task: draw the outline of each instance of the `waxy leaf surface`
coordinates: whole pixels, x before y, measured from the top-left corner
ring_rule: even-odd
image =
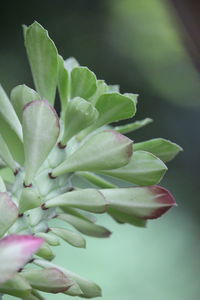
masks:
[[[18,209],[16,205],[12,200],[10,196],[5,192],[0,192],[0,237],[2,237],[6,232],[13,224],[16,220],[18,216]]]

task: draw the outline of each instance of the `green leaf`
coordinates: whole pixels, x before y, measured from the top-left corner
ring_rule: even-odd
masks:
[[[107,213],[117,222],[121,224],[127,223],[134,226],[141,227],[146,227],[147,221],[140,218],[136,217],[132,215],[129,215],[118,210],[114,208],[108,208]]]
[[[56,113],[54,109],[49,105],[47,101],[43,100],[39,101],[33,101],[27,104],[24,109],[23,116],[23,130],[24,140],[25,162],[25,181],[26,185],[31,184],[34,177],[40,167],[54,146],[57,140],[59,133],[59,121]]]
[[[13,158],[11,153],[10,152],[8,147],[0,133],[0,156],[9,167],[14,171],[17,169],[17,165]]]
[[[34,90],[23,84],[24,85],[19,85],[12,89],[10,97],[11,99],[12,104],[17,114],[20,121],[22,121],[22,119],[23,107],[28,103],[34,100],[38,100],[41,99],[40,95]]]
[[[94,124],[84,131],[85,135],[94,130],[104,125],[114,122],[130,118],[134,116],[136,112],[136,106],[135,102],[131,97],[114,92],[112,93],[106,93],[100,96],[96,104],[96,108],[99,112],[99,116],[98,120]]]
[[[134,150],[142,150],[147,151],[153,154],[165,162],[171,161],[182,149],[180,146],[168,140],[161,138],[157,138],[134,144]]]
[[[70,75],[68,71],[65,66],[63,58],[59,55],[58,58],[59,65],[58,78],[58,89],[61,101],[61,108],[62,106],[61,113],[63,114],[65,112],[70,95]]]
[[[29,187],[26,187],[22,189],[22,192],[19,201],[19,212],[22,213],[23,213],[28,210],[38,207],[42,204],[42,200],[38,191],[38,189],[33,186]]]
[[[37,270],[33,269],[22,272],[22,276],[29,282],[32,287],[38,290],[49,293],[58,293],[66,291],[72,284],[72,282],[62,271],[57,268],[53,267],[44,269],[40,270]]]
[[[76,274],[66,269],[49,262],[42,260],[36,259],[34,262],[35,264],[45,268],[50,267],[54,267],[60,269],[66,276],[70,276],[78,285],[83,293],[84,294],[80,296],[84,298],[89,298],[100,297],[101,295],[101,288],[95,283]],[[69,292],[69,290],[66,292],[65,293]]]
[[[15,161],[16,161],[21,165],[25,164],[24,163],[24,153],[23,144],[21,140],[19,138],[16,133],[10,126],[2,117],[0,114],[0,133],[2,136],[8,147],[11,154]]]
[[[61,238],[65,241],[71,245],[75,247],[81,248],[85,248],[86,246],[86,242],[85,240],[79,233],[75,232],[62,228],[52,228],[51,226],[50,230],[57,236]]]
[[[96,103],[101,95],[107,92],[109,88],[105,82],[104,80],[97,80],[97,87],[96,92],[87,100],[90,101],[92,103],[94,104],[92,105],[96,105]]]
[[[100,190],[103,195],[108,203],[108,208],[114,209],[116,211],[125,214],[129,216],[133,216],[137,218],[146,219],[154,219],[159,217],[167,211],[172,207],[176,205],[174,197],[165,188],[158,186],[151,186],[147,187],[138,187],[128,188],[110,189],[106,189]]]
[[[78,96],[82,98],[87,99],[92,96],[95,92],[97,88],[96,80],[97,81],[95,74],[86,67],[74,67],[71,73],[71,98],[77,97]]]
[[[39,232],[35,234],[35,236],[43,238],[50,246],[56,246],[60,245],[59,239],[54,235],[48,232],[49,233]]]
[[[148,152],[144,151],[137,151],[133,153],[131,160],[127,165],[118,169],[101,171],[100,172],[104,174],[109,175],[113,177],[116,177],[123,180],[128,181],[135,184],[143,186],[147,185],[153,185],[159,183],[163,177],[167,169],[166,165],[158,158],[152,154]]]
[[[25,44],[29,61],[30,63],[31,69],[33,76],[34,82],[36,89],[42,98],[48,99],[49,102],[53,104],[54,103],[57,83],[58,71],[58,65],[57,50],[54,43],[49,37],[48,33],[39,23],[35,22],[27,28],[25,36]]]
[[[18,216],[18,209],[14,202],[12,200],[10,196],[5,192],[0,192],[0,236],[1,238],[14,223],[17,220]]]
[[[123,125],[119,126],[115,126],[113,129],[120,133],[125,134],[126,134],[139,129],[151,123],[152,121],[153,123],[153,120],[149,118],[146,118],[146,119],[139,121],[137,121]]]
[[[82,130],[86,128],[90,125],[94,123],[98,117],[98,112],[94,106],[90,103],[79,97],[77,97],[68,103],[67,109],[63,118],[64,120],[64,132],[61,141],[61,142],[64,146],[69,140],[71,138]]]
[[[15,277],[7,281],[0,285],[0,293],[6,294],[21,298],[25,298],[28,297],[31,291],[31,287],[27,280],[22,277],[21,275],[17,274],[16,273]]]
[[[71,155],[67,157],[67,159],[52,171],[52,175],[54,176],[63,175],[61,174],[77,171],[94,171],[101,170],[118,168],[127,164],[131,158],[132,152],[132,141],[126,137],[116,132],[111,130],[107,130],[96,134],[89,137],[82,146],[81,146]]]
[[[12,130],[17,134],[18,138],[22,141],[22,128],[18,118],[12,105],[8,97],[3,89],[1,85],[0,86],[0,115],[3,120],[7,122]]]
[[[59,214],[58,217],[59,219],[68,223],[78,230],[80,232],[86,235],[95,237],[102,238],[109,237],[111,233],[109,230],[104,227],[90,222],[86,220],[84,220],[76,216],[75,216],[68,214]]]
[[[117,186],[113,184],[101,177],[93,173],[89,172],[78,171],[80,172],[76,172],[76,176],[77,175],[85,179],[91,183],[101,188],[113,188],[117,187]]]
[[[41,257],[45,259],[51,261],[54,257],[55,259],[55,256],[52,250],[48,244],[49,243],[44,242],[40,248],[37,252],[36,255]]]
[[[46,209],[47,208],[61,206],[68,206],[76,208],[79,208],[88,211],[96,213],[101,213],[105,212],[106,206],[106,202],[102,194],[98,191],[94,189],[83,189],[85,190],[80,190],[69,192],[59,195],[56,197],[47,201],[45,204]]]

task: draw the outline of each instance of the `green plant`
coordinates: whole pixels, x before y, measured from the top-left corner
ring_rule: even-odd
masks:
[[[148,219],[158,218],[176,203],[172,195],[165,189],[156,185],[161,180],[167,169],[164,163],[170,161],[181,149],[178,145],[159,138],[135,144],[124,134],[140,128],[150,123],[152,119],[147,119],[120,126],[113,126],[108,124],[121,120],[132,118],[136,114],[137,94],[120,94],[118,86],[107,85],[103,80],[97,80],[95,75],[88,68],[80,66],[74,58],[63,60],[45,29],[35,21],[30,27],[24,26],[25,45],[33,76],[36,91],[25,85],[19,85],[11,91],[10,100],[1,86],[0,91],[0,156],[1,160],[0,199],[0,293],[13,295],[23,299],[43,299],[39,292],[60,293],[87,298],[101,296],[101,288],[96,284],[52,263],[54,254],[51,246],[58,246],[60,238],[75,247],[85,247],[85,238],[79,233],[100,238],[110,236],[110,230],[95,223],[91,213],[106,213],[119,223],[127,223],[144,228]],[[61,106],[60,119],[53,107],[57,87],[59,94]],[[59,219],[64,223],[62,228],[53,226],[52,219]],[[76,231],[68,229],[66,224],[74,227]],[[33,268],[33,264],[41,268]]]

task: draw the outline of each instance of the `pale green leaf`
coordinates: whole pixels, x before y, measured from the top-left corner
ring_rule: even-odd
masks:
[[[92,96],[95,92],[97,88],[97,84],[96,82],[97,80],[95,74],[86,67],[74,67],[71,73],[71,98],[77,97],[78,96],[82,98],[87,99]]]
[[[139,129],[151,123],[152,121],[153,123],[153,120],[149,118],[146,118],[146,119],[139,121],[137,121],[123,125],[117,126],[116,125],[113,129],[120,133],[125,134],[126,134]]]
[[[31,287],[28,281],[19,274],[16,274],[15,277],[7,281],[0,285],[0,293],[5,294],[11,295],[16,297],[23,298],[23,299],[29,296],[29,295],[31,291]]]
[[[8,147],[6,143],[0,133],[0,157],[3,159],[7,166],[9,166],[14,172],[17,168],[17,165],[10,152]]]
[[[94,171],[101,170],[118,168],[127,164],[131,158],[132,152],[132,141],[126,137],[112,130],[107,130],[109,131],[104,131],[91,136],[90,138],[71,155],[67,157],[67,159],[52,171],[52,176],[57,176],[68,172],[79,171]]]
[[[56,197],[47,201],[45,205],[46,208],[62,206],[78,208],[91,212],[97,213],[101,213],[105,212],[106,208],[106,202],[102,194],[98,191],[94,189],[83,189],[85,190],[80,190],[69,192],[59,195]]]
[[[98,112],[94,106],[90,103],[79,97],[75,97],[73,100],[68,103],[67,109],[63,117],[64,121],[64,130],[61,142],[64,146],[69,140],[69,139],[78,133],[92,124],[97,120],[98,116]]]
[[[147,151],[153,154],[162,160],[162,161],[167,162],[173,159],[182,149],[180,146],[168,140],[161,138],[157,138],[134,144],[134,150],[142,150]]]
[[[25,36],[25,44],[29,61],[31,68],[36,89],[41,96],[43,98],[47,99],[50,103],[54,104],[57,83],[58,71],[58,65],[57,50],[54,43],[50,38],[47,32],[39,23],[35,22],[27,28]]]
[[[67,229],[63,228],[59,228],[51,227],[50,230],[57,236],[61,238],[65,241],[71,245],[75,247],[81,248],[85,248],[86,246],[86,242],[84,238],[79,233],[71,231]]]
[[[34,90],[23,84],[24,85],[19,85],[12,89],[10,96],[12,104],[17,114],[20,121],[22,121],[22,119],[23,107],[28,103],[34,100],[38,100],[41,99],[40,95]]]
[[[32,181],[36,173],[56,143],[59,133],[59,121],[56,113],[54,109],[49,105],[47,101],[43,100],[39,101],[33,101],[27,104],[24,110],[23,115],[23,130],[24,140],[25,162],[25,182],[28,186]]]
[[[102,174],[108,175],[139,185],[143,186],[147,185],[153,185],[159,183],[164,175],[167,169],[166,165],[158,158],[152,154],[148,152],[144,151],[134,151],[130,162],[125,166],[118,169],[101,171]]]
[[[62,110],[61,111],[62,115],[65,112],[70,95],[70,75],[68,71],[65,66],[63,58],[59,55],[58,58],[59,65],[58,78],[58,89],[60,97]]]

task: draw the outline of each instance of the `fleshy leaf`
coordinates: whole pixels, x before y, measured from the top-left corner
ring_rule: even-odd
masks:
[[[27,28],[25,36],[25,44],[29,61],[30,63],[32,73],[36,89],[42,98],[48,99],[53,105],[55,99],[55,95],[57,82],[58,72],[58,65],[57,50],[54,43],[49,37],[48,33],[39,23],[35,22]]]
[[[33,101],[27,104],[24,109],[23,116],[23,130],[24,140],[25,162],[25,182],[28,186],[32,181],[36,173],[46,158],[49,153],[52,149],[56,142],[59,134],[59,121],[56,113],[54,109],[49,105],[47,101],[43,100]]]
[[[76,176],[77,175],[85,179],[91,183],[97,186],[97,187],[104,188],[113,188],[117,187],[117,186],[113,184],[101,177],[91,172],[90,172],[78,171],[80,172],[76,172]]]
[[[49,293],[58,293],[66,291],[72,284],[72,281],[61,271],[57,268],[51,267],[53,268],[49,268],[40,270],[33,270],[33,269],[22,272],[22,276],[29,282],[32,287],[41,291]]]
[[[77,96],[82,98],[87,99],[92,96],[95,92],[97,88],[96,80],[97,81],[95,74],[86,67],[75,67],[71,72],[71,98],[77,97]]]
[[[160,182],[160,181],[164,175],[167,169],[166,165],[158,158],[152,154],[148,152],[144,151],[135,151],[133,155],[132,156],[131,161],[125,166],[118,169],[102,171],[99,171],[102,173],[109,176],[116,177],[123,180],[128,181],[135,184],[143,186],[148,185],[154,185]]]
[[[58,218],[70,224],[80,232],[86,235],[96,237],[102,238],[109,237],[111,233],[109,230],[104,227],[90,222],[69,214],[60,214],[59,213]]]
[[[153,122],[153,120],[149,118],[146,118],[146,119],[139,121],[137,121],[123,125],[117,126],[116,125],[113,129],[120,133],[125,134],[126,134],[139,129]]]
[[[89,298],[100,297],[101,295],[101,290],[99,286],[95,283],[76,274],[59,266],[58,266],[46,261],[43,261],[38,259],[34,261],[35,264],[45,268],[48,267],[53,267],[57,268],[62,271],[65,275],[70,277],[71,278],[78,284],[83,294],[80,296],[84,298]]]
[[[171,161],[182,149],[180,146],[168,140],[161,138],[157,138],[134,144],[134,150],[142,150],[147,151],[153,154],[165,162]]]
[[[55,228],[50,228],[53,233],[64,240],[65,241],[75,247],[84,248],[86,247],[86,242],[85,240],[79,233],[71,231],[67,229],[61,228],[57,228],[53,227]]]
[[[40,248],[43,242],[43,239],[27,235],[19,235],[21,236],[14,235],[10,235],[0,240],[0,282],[1,284],[6,281],[12,278],[16,274],[18,270],[24,266],[31,258],[34,253]]]
[[[3,89],[1,85],[0,86],[0,114],[3,119],[7,122],[13,131],[17,134],[18,138],[22,141],[22,128],[18,118],[12,105],[8,97]]]
[[[0,237],[2,237],[6,232],[13,224],[16,220],[18,216],[18,209],[14,202],[12,200],[10,196],[5,192],[0,192]]]
[[[16,273],[15,277],[7,281],[0,285],[0,293],[4,294],[8,294],[16,297],[23,298],[23,299],[29,296],[29,295],[31,291],[31,287],[27,280],[22,277],[21,275],[17,274]]]
[[[48,244],[52,246],[56,246],[60,245],[59,239],[54,235],[49,233],[50,232],[46,233],[42,232],[39,232],[35,234],[38,237],[40,237],[44,239]]]
[[[77,171],[94,171],[101,170],[118,168],[127,164],[131,158],[132,152],[132,141],[128,138],[114,131],[108,130],[109,131],[104,131],[91,136],[90,138],[71,155],[67,157],[67,159],[52,171],[52,176],[57,176],[65,173]]]
[[[77,97],[68,103],[68,104],[66,112],[63,118],[64,120],[64,132],[61,141],[61,142],[64,146],[69,140],[71,138],[82,130],[95,122],[98,117],[98,112],[94,106],[90,103],[79,97]]]
[[[23,84],[24,85],[19,85],[12,89],[10,97],[11,99],[12,104],[17,114],[20,121],[22,121],[22,119],[23,107],[28,103],[34,100],[38,100],[41,99],[40,95],[34,90]]]
[[[109,208],[107,211],[107,212],[117,223],[122,224],[126,223],[130,224],[134,226],[141,227],[146,227],[147,221],[147,220],[136,217],[132,215],[129,215],[126,213],[121,212],[114,208]]]
[[[87,100],[90,101],[92,103],[94,104],[92,105],[96,105],[96,103],[101,95],[107,92],[109,88],[105,82],[104,80],[97,80],[97,87],[96,92]]]
[[[133,117],[135,115],[136,111],[136,106],[135,102],[131,97],[117,93],[113,92],[114,93],[106,93],[100,96],[96,104],[96,109],[97,109],[99,113],[99,117],[95,124],[91,126],[86,130],[84,131],[87,133],[104,125],[121,120],[122,120]],[[137,95],[134,96],[137,97]]]
[[[45,207],[47,208],[61,206],[68,206],[76,208],[79,208],[88,211],[96,213],[101,213],[105,212],[106,206],[106,202],[103,196],[98,190],[92,189],[83,189],[85,190],[80,190],[69,192],[59,195],[53,199],[49,200],[45,203]]]
[[[9,149],[6,143],[0,133],[0,155],[1,157],[8,166],[14,171],[17,169],[17,165],[11,154]]]
[[[108,203],[108,208],[113,208],[117,211],[132,216],[144,219],[154,219],[159,217],[167,211],[172,207],[176,205],[175,199],[174,198],[169,191],[162,187],[158,186],[150,186],[148,187],[136,187],[130,188],[112,189],[108,189],[100,190],[106,199]]]
[[[19,212],[22,213],[23,213],[28,210],[38,207],[42,204],[42,201],[37,189],[33,186],[29,187],[27,187],[22,189],[22,191],[19,202]]]
[[[62,110],[61,111],[62,115],[65,112],[70,94],[70,80],[68,71],[65,67],[63,58],[59,55],[58,58],[59,65],[58,78],[58,89],[61,101]]]
[[[6,193],[6,186],[2,177],[0,175],[0,192],[4,193],[5,191]]]
[[[44,242],[40,248],[37,252],[36,255],[41,257],[47,260],[51,261],[55,256],[52,250],[48,244],[49,243]]]

